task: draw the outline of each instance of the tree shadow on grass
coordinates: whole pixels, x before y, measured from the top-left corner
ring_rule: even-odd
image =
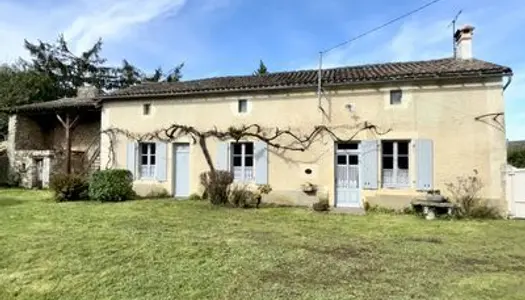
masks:
[[[22,204],[25,202],[19,199],[13,198],[0,198],[0,207],[5,207],[17,205]]]

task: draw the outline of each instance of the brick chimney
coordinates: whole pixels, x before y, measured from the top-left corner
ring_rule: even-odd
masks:
[[[81,86],[83,87],[78,87],[77,92],[77,97],[80,98],[94,98],[98,96],[100,92],[98,88],[94,86]]]
[[[475,28],[470,25],[466,25],[456,31],[454,35],[456,45],[455,58],[458,59],[473,59],[472,46],[472,40],[473,32]]]

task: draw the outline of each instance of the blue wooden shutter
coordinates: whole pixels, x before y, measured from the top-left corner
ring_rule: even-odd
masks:
[[[379,153],[378,149],[379,141],[375,140],[366,140],[361,142],[361,158],[362,178],[361,180],[363,189],[378,189],[378,165]]]
[[[219,142],[217,146],[217,150],[216,167],[219,170],[223,170],[228,171],[230,170],[229,161],[230,161],[229,156],[229,149],[230,143],[228,142]]]
[[[137,143],[135,142],[128,142],[127,144],[126,159],[127,169],[132,173],[133,177],[133,178],[137,178],[136,174],[137,172],[137,156],[138,158],[137,151]]]
[[[418,190],[431,190],[433,187],[433,145],[432,140],[426,139],[419,139],[415,141],[416,157],[416,170],[417,177],[416,182],[416,186]]]
[[[268,158],[267,143],[260,141],[254,143],[255,173],[255,184],[268,184]]]
[[[155,165],[156,173],[156,179],[160,181],[166,181],[167,179],[167,144],[163,142],[157,142],[156,145],[156,167]]]

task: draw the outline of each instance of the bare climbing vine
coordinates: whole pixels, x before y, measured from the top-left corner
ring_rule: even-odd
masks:
[[[173,142],[182,137],[189,137],[193,144],[199,144],[211,172],[215,172],[215,168],[209,151],[207,145],[208,138],[215,138],[219,140],[232,140],[237,142],[246,139],[263,141],[269,146],[276,149],[294,151],[305,151],[313,144],[316,139],[325,135],[329,136],[333,141],[341,143],[350,142],[360,133],[364,131],[370,131],[376,135],[384,135],[391,131],[391,128],[385,130],[381,130],[375,125],[365,121],[349,128],[345,127],[331,127],[324,125],[320,125],[314,126],[310,132],[305,134],[289,129],[274,128],[264,127],[258,124],[242,125],[238,127],[231,126],[225,130],[221,130],[215,127],[208,130],[200,130],[193,126],[178,124],[173,124],[165,128],[146,133],[135,133],[124,129],[116,128],[107,129],[101,132],[108,137],[109,141],[108,163],[107,168],[113,164],[115,155],[114,146],[117,136],[120,135],[138,142],[156,141]],[[343,136],[338,135],[335,131],[344,131]]]

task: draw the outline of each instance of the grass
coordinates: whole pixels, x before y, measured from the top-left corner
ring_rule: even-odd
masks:
[[[47,192],[12,190],[0,190],[0,299],[298,299],[522,299],[525,294],[525,221],[426,221],[413,216],[378,214],[358,216],[317,213],[298,208],[264,208],[257,210],[215,208],[204,202],[164,200],[146,200],[109,204],[83,202],[75,203],[54,203]]]

